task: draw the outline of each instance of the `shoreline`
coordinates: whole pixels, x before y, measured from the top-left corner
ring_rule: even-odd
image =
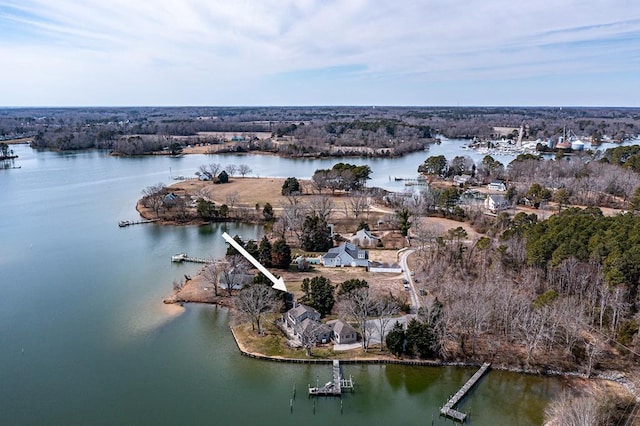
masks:
[[[492,364],[489,369],[493,370],[519,374],[546,377],[558,377],[573,381],[582,380],[593,382],[600,381],[612,382],[622,387],[630,393],[640,403],[640,398],[635,385],[623,372],[613,371],[608,373],[600,373],[592,377],[587,377],[582,373],[574,371],[565,372],[553,370],[525,369]],[[377,358],[341,358],[339,363],[351,365],[377,364],[428,367],[462,367],[477,368],[481,366],[482,362],[445,361],[410,359],[397,359],[385,357]],[[233,325],[229,324],[229,328],[239,351],[242,356],[262,361],[298,364],[310,364],[327,365],[332,364],[333,359],[290,358],[267,355],[249,351],[239,339]]]

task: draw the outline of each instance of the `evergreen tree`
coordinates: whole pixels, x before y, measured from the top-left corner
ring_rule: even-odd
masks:
[[[258,256],[257,258],[262,265],[268,268],[272,266],[272,246],[270,242],[266,236],[263,237],[259,244],[258,251]]]
[[[282,195],[287,196],[297,194],[301,192],[300,184],[297,178],[293,177],[288,177],[285,181],[282,187],[281,192]]]
[[[233,256],[241,253],[237,250],[230,244],[229,243],[227,248],[226,255],[227,256]],[[244,243],[241,237],[237,235],[236,235],[232,238],[242,247],[244,247]]]
[[[334,288],[331,284],[330,280],[321,276],[317,276],[311,279],[307,278],[303,279],[302,289],[305,294],[303,298],[303,302],[314,308],[323,316],[330,313],[335,302],[334,293]]]
[[[443,177],[447,176],[448,172],[448,161],[444,155],[437,156],[431,156],[426,159],[423,164],[418,167],[418,172],[421,173]]]
[[[303,224],[301,239],[302,248],[307,251],[315,251],[319,252],[326,251],[332,246],[332,240],[330,234],[330,230],[325,220],[315,214],[306,217]]]
[[[257,259],[259,255],[259,250],[258,246],[254,240],[249,240],[244,247],[248,253],[252,256]]]
[[[219,216],[219,210],[215,208],[215,203],[210,201],[205,200],[200,198],[197,205],[197,211],[200,216],[201,217],[206,220],[210,220]]]
[[[408,324],[406,333],[407,343],[407,348],[409,352],[416,354],[421,358],[426,358],[433,357],[435,353],[434,349],[435,347],[435,336],[430,325],[417,320],[415,317]]]
[[[338,295],[343,295],[348,293],[358,288],[368,288],[369,286],[366,280],[354,279],[349,279],[339,284]]]
[[[411,213],[406,207],[396,212],[399,222],[400,231],[402,235],[406,237],[410,228],[412,224],[410,220]]]
[[[266,221],[271,221],[275,218],[273,208],[271,204],[267,202],[264,206],[263,209],[263,213],[262,211],[263,216]]]
[[[277,239],[273,245],[272,250],[272,263],[274,267],[284,269],[288,269],[291,263],[292,259],[291,254],[291,250],[284,239]]]
[[[398,357],[402,354],[404,347],[406,336],[405,330],[401,324],[397,320],[392,328],[387,335],[385,340],[388,350],[393,354]]]
[[[363,221],[361,221],[358,226],[356,230],[356,232],[362,229],[364,229],[368,231],[370,231],[370,226],[367,222]]]

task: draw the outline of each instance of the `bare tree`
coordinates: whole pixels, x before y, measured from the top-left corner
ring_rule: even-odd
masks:
[[[275,303],[277,299],[276,291],[267,285],[256,284],[244,288],[239,294],[236,303],[238,310],[248,317],[252,324],[252,329],[259,334],[263,334],[262,323],[263,316],[269,312],[273,311]]]
[[[243,178],[247,175],[253,172],[250,166],[246,164],[240,164],[238,167],[238,172]]]
[[[327,187],[328,176],[326,171],[317,171],[312,177],[313,184],[314,188],[319,192],[317,193],[321,193],[323,189]]]
[[[220,275],[222,271],[222,266],[219,262],[215,262],[206,265],[202,270],[201,274],[206,283],[207,283],[213,287],[215,296],[218,296],[219,282]]]
[[[312,355],[311,350],[316,345],[317,341],[317,331],[321,326],[321,324],[311,320],[307,320],[300,323],[296,325],[296,332],[300,339],[301,344],[304,349],[308,358]]]
[[[349,201],[349,205],[350,211],[354,214],[355,218],[358,218],[360,214],[365,213],[368,215],[371,206],[371,202],[368,196],[361,192],[353,192],[350,196]]]
[[[377,316],[376,324],[380,337],[380,350],[384,350],[385,336],[386,330],[394,315],[398,313],[400,308],[396,299],[390,295],[378,295],[375,299],[375,309]]]
[[[152,209],[157,217],[159,216],[159,210],[163,205],[164,197],[166,190],[166,186],[162,183],[158,183],[147,187],[142,191],[143,197],[142,202],[144,206]]]
[[[235,175],[238,170],[238,166],[234,164],[228,164],[225,169],[228,175],[231,176]]]
[[[332,213],[334,208],[334,204],[330,197],[322,195],[311,198],[308,208],[310,213],[315,215],[322,219],[326,222],[328,222]]]
[[[237,255],[227,256],[225,262],[221,264],[221,268],[219,274],[220,281],[223,283],[229,296],[231,296],[234,288],[241,286],[243,278],[245,277],[247,269],[247,263],[245,259],[242,255],[236,254]]]
[[[288,195],[286,201],[282,203],[282,213],[280,219],[285,229],[294,233],[299,240],[301,236],[302,228],[307,211],[307,207],[301,203],[301,197],[297,195]]]
[[[560,424],[570,426],[584,426],[605,424],[602,411],[602,395],[598,396],[594,394],[576,396],[564,391],[558,398],[551,402],[545,410],[545,424],[551,425]]]
[[[238,200],[239,196],[239,192],[237,191],[233,191],[231,192],[230,192],[226,195],[225,200],[226,204],[232,209],[233,209]]]
[[[200,176],[209,180],[213,179],[213,175],[214,176],[209,170],[206,165],[200,165],[196,174]]]
[[[375,301],[369,291],[369,287],[362,287],[349,292],[347,296],[340,301],[339,306],[340,312],[347,317],[351,318],[358,323],[362,337],[362,349],[365,353],[368,348],[372,332],[367,320],[371,315],[375,313]]]
[[[210,163],[208,166],[208,170],[210,174],[211,178],[218,176],[218,175],[222,170],[221,164],[217,163]]]

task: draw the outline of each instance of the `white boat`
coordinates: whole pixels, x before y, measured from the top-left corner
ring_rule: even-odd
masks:
[[[180,254],[176,254],[171,257],[172,262],[180,262],[184,261],[187,256],[187,254],[185,253],[178,253]]]

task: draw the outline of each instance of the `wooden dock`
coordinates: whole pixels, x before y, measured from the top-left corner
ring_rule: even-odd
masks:
[[[426,182],[426,178],[421,176],[420,176],[416,178],[398,177],[394,177],[395,182],[396,181],[415,182]]]
[[[180,254],[173,255],[171,258],[172,262],[176,262],[178,263],[183,262],[202,263],[204,264],[213,263],[213,260],[204,258],[200,258],[192,257],[189,256],[185,253],[178,253]]]
[[[461,422],[465,421],[467,414],[458,411],[453,408],[458,404],[460,400],[464,397],[477,382],[486,372],[489,368],[491,364],[489,363],[484,363],[480,368],[461,388],[457,393],[450,398],[440,411],[441,415],[452,418]]]
[[[141,224],[152,223],[157,221],[160,219],[150,219],[146,220],[141,220],[133,221],[123,220],[118,222],[118,226],[120,227],[124,227]]]
[[[353,391],[353,381],[351,376],[347,379],[343,379],[340,368],[340,364],[338,360],[333,360],[332,371],[332,381],[327,383],[321,387],[313,387],[309,386],[309,396],[341,396],[344,389],[347,390]]]

